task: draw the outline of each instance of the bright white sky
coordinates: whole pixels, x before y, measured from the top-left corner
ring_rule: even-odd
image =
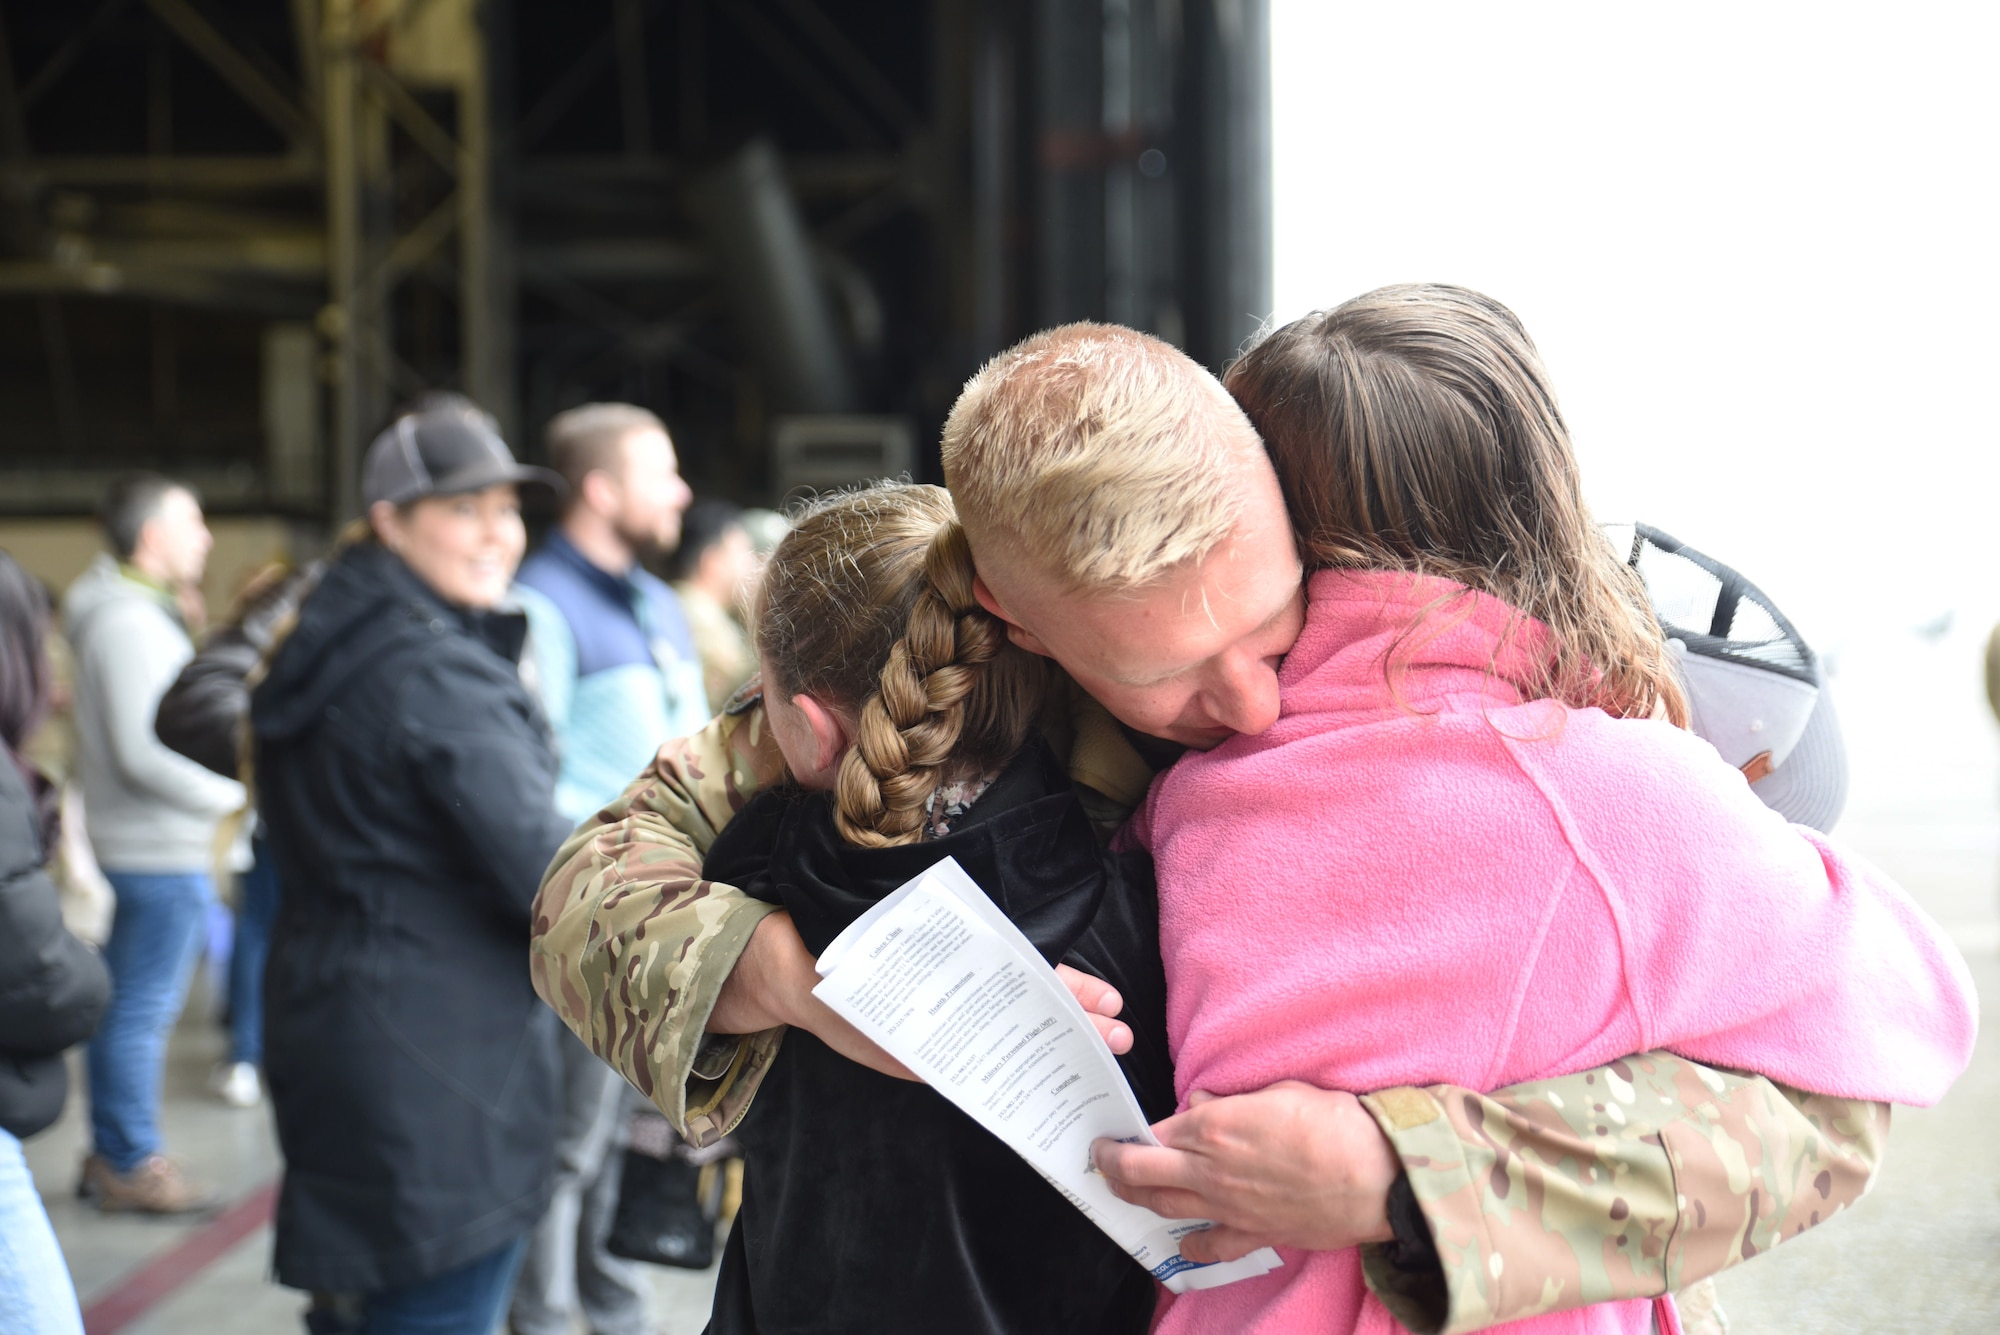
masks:
[[[1957,608],[1962,620],[2000,613],[2000,217],[2000,80],[1993,72],[2000,7],[1967,3],[1859,7],[1821,4],[1343,3],[1273,0],[1276,300],[1281,321],[1391,281],[1440,280],[1482,288],[1521,314],[1552,368],[1599,519],[1645,519],[1745,569],[1824,647]]]

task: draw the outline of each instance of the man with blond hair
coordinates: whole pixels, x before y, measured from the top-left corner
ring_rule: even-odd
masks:
[[[1159,1126],[1164,1147],[1100,1146],[1099,1164],[1123,1195],[1171,1215],[1214,1218],[1219,1226],[1182,1244],[1191,1260],[1230,1258],[1266,1242],[1322,1250],[1362,1244],[1369,1284],[1412,1330],[1475,1329],[1538,1312],[1677,1289],[1815,1222],[1865,1189],[1887,1121],[1877,1106],[1784,1092],[1768,1082],[1651,1053],[1595,1071],[1486,1094],[1452,1086],[1382,1090],[1363,1097],[1296,1084],[1203,1102]],[[1036,335],[995,358],[967,384],[943,432],[944,469],[978,565],[977,595],[1023,648],[1055,659],[1073,686],[1064,734],[1072,776],[1100,829],[1114,830],[1179,751],[1266,729],[1278,718],[1278,665],[1303,627],[1302,569],[1278,481],[1250,424],[1216,379],[1169,345],[1129,329],[1080,323]],[[745,1113],[788,1025],[802,1026],[853,1058],[898,1074],[896,1065],[813,997],[814,963],[783,911],[701,877],[701,854],[750,795],[784,778],[783,762],[754,699],[661,753],[624,795],[577,831],[554,860],[537,905],[535,986],[576,1032],[701,1144],[726,1134]],[[1109,988],[1076,974],[1067,979],[1115,1049],[1130,1043]],[[1603,1118],[1596,1112],[1615,1088],[1647,1102],[1647,1119]],[[1631,1232],[1672,1244],[1616,1251]]]

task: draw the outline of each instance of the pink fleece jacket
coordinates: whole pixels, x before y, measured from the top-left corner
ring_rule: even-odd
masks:
[[[1966,965],[1935,924],[1881,873],[1809,830],[1787,824],[1704,742],[1668,724],[1526,700],[1512,682],[1546,633],[1532,622],[1508,640],[1509,607],[1445,581],[1383,572],[1322,572],[1311,578],[1307,627],[1281,670],[1281,719],[1270,731],[1185,758],[1157,781],[1133,832],[1157,859],[1170,1034],[1180,1092],[1244,1093],[1287,1078],[1350,1092],[1445,1081],[1483,1090],[1578,1071],[1654,1047],[1826,1093],[1909,1104],[1933,1103],[1969,1061],[1977,1013]],[[1280,1271],[1176,1300],[1158,1329],[1171,1335],[1195,1332],[1396,1331],[1349,1251],[1285,1254]],[[1649,1304],[1634,1301],[1557,1314],[1507,1327],[1540,1332],[1646,1331]],[[1406,668],[1392,693],[1384,667],[1398,642]]]

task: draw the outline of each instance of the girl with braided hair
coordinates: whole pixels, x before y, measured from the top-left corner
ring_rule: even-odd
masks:
[[[1003,626],[975,602],[970,554],[944,489],[887,482],[819,500],[775,550],[754,607],[764,706],[793,782],[750,801],[710,846],[703,873],[785,906],[813,954],[876,902],[947,855],[954,858],[1048,958],[1103,977],[1122,993],[1135,1044],[1122,1063],[1149,1117],[1172,1105],[1152,881],[1144,857],[1104,850],[1056,756],[1037,731],[1046,667],[1008,642]],[[891,1078],[846,1060],[806,1030],[791,1030],[739,1135],[747,1158],[744,1201],[724,1254],[710,1329],[717,1335],[786,1332],[1143,1332],[1156,1302],[1153,1280],[1024,1161],[926,1085]]]

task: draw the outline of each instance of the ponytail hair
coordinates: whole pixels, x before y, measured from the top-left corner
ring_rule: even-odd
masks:
[[[844,839],[859,846],[882,847],[917,842],[935,792],[946,782],[979,777],[1005,764],[1022,745],[1040,707],[1047,672],[1042,661],[1010,644],[1003,625],[974,598],[972,556],[948,493],[937,487],[884,482],[820,499],[803,512],[774,553],[759,589],[753,618],[770,691],[808,695],[852,717],[854,741],[840,762],[834,792],[836,825]]]

